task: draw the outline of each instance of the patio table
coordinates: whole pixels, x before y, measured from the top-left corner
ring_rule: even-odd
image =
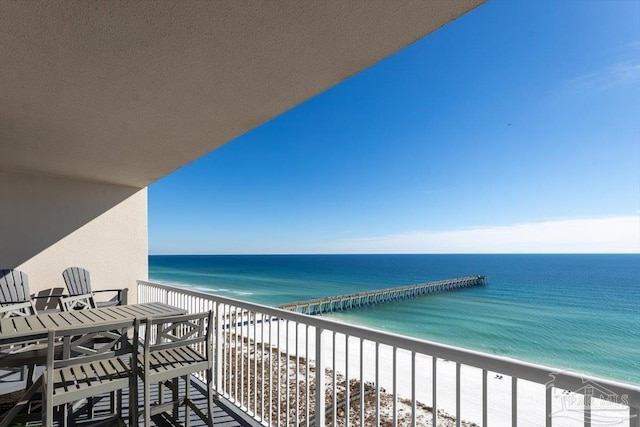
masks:
[[[4,345],[24,341],[29,341],[35,336],[46,334],[49,329],[63,329],[105,324],[129,319],[180,315],[187,314],[186,310],[161,303],[148,303],[116,306],[66,312],[45,313],[41,314],[0,319],[0,345]]]

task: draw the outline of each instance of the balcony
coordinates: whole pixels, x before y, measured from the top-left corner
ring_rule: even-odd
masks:
[[[506,358],[392,334],[260,305],[149,282],[138,281],[138,302],[162,302],[193,312],[214,310],[216,321],[214,341],[215,367],[214,388],[221,401],[227,402],[249,422],[270,426],[425,426],[429,425],[456,426],[538,425],[548,427],[612,425],[639,427],[640,387],[587,376]]]

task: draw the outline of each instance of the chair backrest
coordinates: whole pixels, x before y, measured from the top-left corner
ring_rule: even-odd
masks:
[[[28,282],[28,275],[18,270],[4,269],[0,271],[0,304],[10,304],[31,301]]]
[[[75,296],[61,297],[59,299],[59,303],[61,310],[67,312],[77,310],[81,310],[97,308],[95,301],[92,294],[84,294]]]
[[[211,361],[211,344],[213,325],[213,311],[200,313],[159,318],[149,318],[146,322],[144,345],[145,354],[149,354],[150,351],[167,349],[188,346],[202,354]]]
[[[127,354],[131,354],[132,347],[128,336],[129,330],[133,328],[135,323],[132,319],[126,321],[105,323],[100,325],[63,329],[50,329],[48,336],[48,343],[47,368],[56,369],[77,364],[93,362]],[[53,351],[56,340],[62,340],[62,353]]]
[[[20,316],[36,314],[36,310],[31,298],[28,282],[28,275],[18,270],[8,269],[2,269],[0,272],[0,318],[19,315]]]
[[[88,294],[92,293],[90,279],[90,274],[88,270],[78,267],[70,267],[65,269],[62,274],[68,291],[70,296],[74,296]]]

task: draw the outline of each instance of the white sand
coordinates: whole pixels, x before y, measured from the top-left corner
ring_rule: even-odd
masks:
[[[511,378],[503,374],[501,379],[495,377],[500,373],[488,372],[488,422],[492,427],[511,426]],[[545,385],[518,380],[518,426],[545,426]],[[461,370],[461,419],[482,424],[482,369],[462,365]],[[452,415],[456,414],[456,362],[437,360],[437,408]],[[562,390],[554,390],[553,400],[554,426],[566,427],[583,426],[582,411],[582,394],[563,394]],[[416,400],[432,407],[432,357],[416,355]],[[271,346],[277,347],[279,323],[280,337],[279,347],[282,352],[288,352],[290,356],[296,355],[296,323],[289,322],[288,341],[285,321],[264,324],[264,341],[269,342],[269,332],[271,332]],[[410,352],[398,350],[396,364],[397,382],[398,397],[412,399],[412,369]],[[389,346],[380,345],[378,385],[389,393],[393,393],[393,349]],[[374,342],[364,341],[363,349],[364,381],[376,382],[375,373],[376,346]],[[349,379],[360,379],[360,340],[352,336],[349,341]],[[602,419],[592,418],[592,426],[629,426],[628,420],[624,421],[624,414],[619,406],[617,411],[605,411]],[[335,371],[342,374],[346,373],[345,360],[346,348],[344,335],[336,333]],[[324,332],[323,337],[325,368],[333,370],[333,335],[329,332]],[[304,358],[306,348],[305,325],[298,325],[298,355]],[[315,328],[309,327],[309,360],[315,360]],[[244,326],[244,337],[253,338],[253,327]],[[257,342],[261,341],[263,325],[257,324],[256,329]]]

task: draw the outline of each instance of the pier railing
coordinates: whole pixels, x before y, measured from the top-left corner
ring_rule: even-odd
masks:
[[[640,427],[640,387],[613,381],[595,378],[511,359],[384,332],[261,305],[155,283],[138,281],[138,302],[164,302],[194,312],[214,309],[216,319],[214,391],[237,406],[245,414],[266,426],[304,426],[309,427],[379,425],[407,426],[442,425],[453,422],[457,426],[471,425],[462,419],[475,422],[484,427],[496,425],[561,427],[570,426],[613,425]]]

